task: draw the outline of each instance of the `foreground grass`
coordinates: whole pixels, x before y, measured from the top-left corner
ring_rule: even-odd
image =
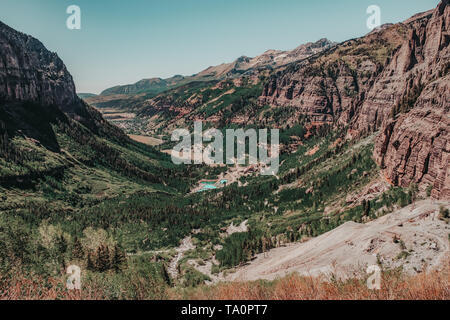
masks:
[[[264,281],[233,283],[223,283],[213,286],[203,286],[185,289],[172,288],[143,275],[129,277],[126,284],[98,279],[85,279],[82,291],[69,291],[65,289],[64,281],[55,278],[47,279],[38,277],[34,278],[20,275],[14,277],[0,276],[0,300],[92,300],[131,299],[144,300],[159,299],[222,300],[450,300],[450,267],[442,271],[434,271],[413,276],[407,276],[399,272],[392,271],[383,273],[381,285],[381,290],[369,290],[366,285],[365,279],[352,279],[344,281],[325,281],[321,278],[305,277],[294,274],[275,281]],[[111,295],[112,290],[120,295]]]
[[[212,287],[203,287],[177,293],[170,297],[176,299],[213,300],[450,300],[450,289],[449,285],[450,273],[448,269],[443,272],[433,272],[420,274],[413,276],[407,276],[394,272],[384,273],[381,284],[381,290],[369,290],[364,279],[353,279],[345,281],[337,281],[327,282],[320,278],[304,277],[294,274],[272,282],[259,281],[255,282],[229,283],[220,284]]]

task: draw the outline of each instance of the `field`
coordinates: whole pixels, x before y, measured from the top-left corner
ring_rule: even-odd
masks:
[[[135,141],[148,145],[152,146],[156,146],[160,145],[164,142],[163,140],[147,136],[137,135],[129,135],[130,138]]]

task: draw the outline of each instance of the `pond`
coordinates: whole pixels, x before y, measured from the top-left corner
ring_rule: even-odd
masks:
[[[214,182],[201,182],[202,186],[202,188],[197,192],[201,192],[211,190],[217,189],[217,187]]]

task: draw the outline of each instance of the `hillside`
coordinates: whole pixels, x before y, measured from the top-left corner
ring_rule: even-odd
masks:
[[[87,100],[98,108],[124,109],[133,114],[132,119],[117,119],[116,123],[129,132],[152,136],[170,135],[174,128],[192,125],[193,121],[201,120],[208,125],[222,128],[236,125],[248,127],[270,126],[287,129],[300,124],[306,127],[331,126],[336,130],[347,128],[347,139],[358,139],[378,131],[382,132],[375,144],[374,158],[381,167],[387,180],[396,185],[405,187],[414,182],[422,186],[433,185],[432,195],[437,198],[449,198],[448,148],[449,108],[449,7],[446,0],[435,9],[415,16],[402,23],[386,25],[360,38],[333,45],[325,40],[305,46],[319,49],[303,51],[299,46],[300,55],[295,55],[295,61],[279,66],[267,57],[289,57],[287,53],[270,52],[254,59],[240,59],[232,64],[211,68],[199,74],[210,75],[229,74],[229,70],[237,70],[241,64],[245,70],[248,66],[266,65],[267,60],[274,70],[257,68],[233,78],[189,83],[156,95],[113,96],[107,101]]]
[[[432,295],[424,285],[420,296],[448,299],[448,270],[444,268],[449,250],[449,105],[449,30],[450,8],[448,0],[443,0],[436,9],[415,16],[402,23],[386,25],[360,38],[335,44],[323,39],[286,52],[269,51],[255,58],[242,57],[232,63],[210,68],[190,77],[175,76],[169,79],[146,79],[132,85],[115,87],[83,101],[77,94],[72,77],[56,53],[51,53],[38,40],[0,24],[0,297],[42,297],[120,299],[152,299],[208,296],[206,285],[222,281],[272,279],[294,272],[304,273],[361,267],[374,263],[381,264],[392,285],[430,278],[437,288]],[[191,128],[195,120],[203,121],[204,127],[229,128],[280,128],[280,169],[276,176],[261,176],[253,166],[174,165],[168,154],[173,146],[167,139],[175,128]],[[83,291],[72,294],[63,289],[67,277],[65,269],[73,263],[83,271]],[[293,281],[302,295],[304,277],[294,276],[270,283],[242,284],[248,289],[266,285],[282,295],[297,291],[277,287]],[[306,280],[339,294],[339,288],[357,287],[363,275],[329,285],[318,278]],[[211,296],[236,287],[251,296],[239,283],[212,286]],[[389,297],[389,288],[375,295],[360,288],[364,297]],[[37,281],[37,292],[17,290]],[[215,187],[205,191],[204,181],[215,181]],[[435,269],[446,271],[443,277],[428,273]],[[136,139],[156,146],[149,146],[129,139],[128,133]]]
[[[229,280],[252,281],[259,279],[275,279],[294,273],[306,276],[333,276],[345,279],[353,277],[359,273],[364,273],[363,266],[380,264],[383,268],[392,269],[402,267],[405,272],[409,274],[443,268],[450,258],[450,250],[448,238],[450,228],[446,221],[439,218],[440,204],[429,201],[422,201],[404,208],[365,224],[348,222],[333,230],[309,241],[272,250],[265,254],[261,254],[246,266],[238,269],[236,273],[229,275]]]
[[[101,114],[80,100],[75,93],[75,86],[71,77],[64,64],[55,53],[49,52],[38,40],[14,30],[0,22],[0,84],[0,139],[0,189],[2,193],[1,211],[29,206],[24,201],[36,201],[43,204],[51,200],[51,207],[80,206],[97,203],[103,199],[124,193],[131,193],[137,190],[166,190],[173,193],[168,176],[174,174],[174,168],[168,156],[132,141],[119,129],[103,119]],[[180,186],[179,180],[175,185]]]

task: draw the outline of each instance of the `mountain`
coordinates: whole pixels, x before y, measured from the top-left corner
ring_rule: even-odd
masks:
[[[152,186],[162,185],[162,176],[173,166],[168,156],[130,140],[125,133],[105,120],[100,113],[88,105],[77,96],[73,80],[65,65],[56,53],[49,52],[42,43],[32,37],[16,31],[0,22],[0,188],[5,196],[14,192],[8,188],[13,187],[34,188],[43,192],[41,199],[53,198],[55,192],[60,193],[59,200],[53,203],[65,203],[69,197],[74,196],[82,201],[94,201],[107,196],[107,192],[98,198],[88,193],[78,193],[72,189],[80,179],[98,183],[113,194],[127,183],[137,188],[152,190]],[[52,188],[46,189],[46,182],[52,179],[61,180],[66,187],[56,191]],[[110,174],[115,177],[109,183],[99,181]],[[7,202],[2,203],[1,208],[6,209],[11,203]],[[25,196],[13,197],[15,201]],[[114,180],[117,184],[107,185]],[[88,168],[94,170],[89,175]]]
[[[243,56],[231,63],[210,67],[200,73],[186,77],[179,75],[166,79],[156,78],[141,80],[134,84],[113,87],[105,90],[101,93],[102,96],[117,95],[132,95],[144,93],[153,94],[157,94],[184,84],[195,81],[221,80],[240,76],[245,73],[259,68],[272,68],[284,65],[294,61],[301,60],[328,48],[336,44],[326,39],[322,39],[314,43],[309,43],[302,45],[291,51],[284,51],[270,50],[259,56],[252,58]]]
[[[286,65],[295,61],[303,60],[313,55],[321,52],[330,48],[337,44],[327,39],[322,39],[314,43],[309,43],[301,45],[293,50],[289,51],[269,50],[259,56],[252,58],[243,56],[231,63],[221,65],[207,68],[207,69],[193,76],[195,78],[208,78],[219,80],[236,77],[252,73],[256,70],[264,68],[269,69],[274,69]]]
[[[72,77],[56,54],[48,51],[38,40],[0,24],[0,238],[0,298],[74,298],[74,292],[65,291],[67,265],[76,265],[83,269],[83,288],[75,298],[98,299],[162,299],[193,292],[206,283],[237,277],[246,280],[273,278],[291,271],[333,271],[334,267],[355,267],[364,272],[368,265],[377,263],[391,281],[370,297],[391,297],[391,287],[408,272],[430,285],[414,287],[409,296],[447,297],[449,203],[448,199],[449,61],[449,6],[446,0],[435,9],[415,16],[402,23],[385,25],[360,38],[334,45],[325,40],[303,46],[289,53],[270,51],[256,58],[241,58],[230,64],[211,68],[199,75],[196,82],[180,76],[171,80],[151,79],[108,95],[100,95],[86,99],[129,133],[155,135],[165,141],[158,149],[130,140],[125,132],[104,119],[99,112],[77,96]],[[174,145],[168,138],[174,128],[190,128],[195,120],[202,120],[205,128],[280,128],[280,168],[276,176],[261,176],[255,166],[175,166],[168,155],[157,150],[169,151]],[[354,279],[343,283],[334,277],[335,295],[342,299],[341,289],[363,281],[368,276],[351,273]],[[287,287],[289,293],[299,288],[288,279],[274,284]],[[206,181],[216,181],[215,188],[200,193]],[[365,286],[360,293],[367,298],[368,290]],[[440,270],[429,277],[426,271]]]
[[[120,94],[128,95],[135,94],[144,93],[157,94],[161,92],[165,91],[176,86],[186,80],[184,76],[177,75],[171,78],[165,79],[158,78],[146,79],[141,80],[134,84],[114,87],[105,90],[99,95],[106,96]]]
[[[142,128],[146,134],[169,134],[174,128],[200,120],[222,127],[234,124],[264,126],[271,125],[286,128],[295,126],[300,120],[310,125],[317,126],[331,125],[335,128],[348,128],[348,139],[355,139],[379,131],[374,156],[387,180],[392,184],[405,187],[413,183],[432,188],[432,196],[439,198],[450,198],[448,166],[449,112],[449,11],[448,0],[443,0],[437,8],[414,16],[402,23],[384,25],[363,37],[346,41],[336,45],[325,39],[301,46],[290,52],[269,51],[255,58],[242,57],[232,63],[209,68],[193,76],[215,80],[184,84],[156,95],[137,95],[130,97],[115,97],[104,104],[93,101],[93,105],[123,108],[136,113],[140,122],[148,123]],[[134,127],[136,120],[124,122],[123,128]]]
[[[28,35],[16,31],[0,22],[0,47],[2,53],[0,57],[0,96],[2,119],[2,125],[9,134],[15,134],[19,131],[25,131],[28,135],[46,140],[50,139],[55,145],[54,132],[47,126],[45,134],[39,129],[57,120],[67,121],[67,116],[89,128],[93,132],[97,133],[102,132],[124,137],[124,134],[118,131],[101,118],[100,114],[81,100],[76,95],[75,87],[72,77],[61,60],[56,53],[49,52],[40,41]]]
[[[292,51],[284,52],[271,50],[255,58],[242,57],[232,63],[209,68],[193,76],[211,80],[185,84],[155,95],[113,96],[105,101],[101,99],[88,101],[98,107],[107,107],[128,110],[137,114],[137,119],[122,121],[121,125],[128,130],[139,124],[145,134],[169,134],[174,128],[200,120],[222,127],[234,124],[264,126],[270,125],[286,128],[299,124],[299,119],[310,126],[332,126],[336,128],[348,128],[348,139],[355,139],[379,131],[374,156],[387,180],[394,185],[405,186],[415,183],[425,186],[432,186],[432,195],[438,198],[450,198],[448,163],[449,120],[448,116],[449,56],[449,15],[448,0],[443,0],[436,9],[418,14],[402,23],[384,25],[363,37],[346,41],[337,45],[325,39],[301,46]]]
[[[70,112],[77,108],[78,100],[75,91],[75,86],[72,79],[65,66],[55,53],[52,53],[45,49],[42,43],[32,37],[16,31],[0,22],[0,31],[1,33],[0,44],[2,54],[0,58],[0,78],[1,84],[0,99],[8,101],[18,100],[23,101],[30,101],[46,105],[57,105]]]
[[[348,41],[321,55],[293,65],[280,73],[272,76],[271,80],[266,84],[262,95],[259,99],[261,105],[268,104],[275,108],[288,107],[295,110],[295,114],[307,114],[315,123],[332,123],[338,126],[349,126],[349,136],[357,137],[380,129],[381,133],[377,141],[374,156],[389,181],[396,185],[407,186],[413,182],[433,185],[433,196],[445,198],[449,198],[450,186],[448,167],[449,132],[450,124],[448,115],[449,107],[449,75],[450,67],[449,37],[450,9],[447,0],[443,0],[436,9],[416,16],[400,24],[388,25],[362,38]]]
[[[109,100],[107,106],[121,108],[135,112],[138,118],[121,122],[125,129],[135,127],[138,120],[145,134],[169,134],[174,128],[191,124],[197,119],[218,127],[224,127],[232,125],[251,126],[273,126],[287,129],[301,123],[308,127],[332,126],[335,130],[346,129],[348,139],[356,139],[380,131],[373,154],[386,179],[394,185],[406,187],[413,183],[419,184],[422,188],[429,187],[434,198],[450,198],[448,163],[449,115],[449,7],[446,0],[435,9],[418,14],[402,23],[384,25],[363,37],[335,45],[326,40],[321,40],[315,44],[308,44],[288,53],[270,51],[254,59],[243,57],[232,63],[210,68],[198,74],[215,80],[189,83],[156,95],[140,95]],[[278,67],[275,61],[284,61]],[[289,63],[291,55],[294,62]]]
[[[275,70],[281,70],[294,61],[300,61],[333,47],[335,43],[324,38],[314,43],[308,43],[300,46],[291,51],[282,51],[270,50],[255,58],[241,57],[231,63],[210,67],[190,77],[177,76],[167,79],[155,79],[143,80],[133,85],[120,86],[105,90],[101,95],[95,97],[87,98],[86,102],[104,112],[120,112],[137,114],[136,118],[120,118],[115,123],[129,132],[134,134],[137,130],[144,134],[166,133],[186,121],[190,122],[203,116],[216,123],[222,121],[221,125],[231,122],[242,123],[245,118],[245,109],[240,112],[236,109],[232,112],[228,111],[232,102],[244,98],[248,100],[258,97],[260,93],[262,80]],[[224,113],[233,117],[229,118],[220,115]],[[148,118],[152,119],[146,124]]]
[[[91,93],[77,93],[77,96],[81,99],[85,99],[95,97],[98,95]]]

